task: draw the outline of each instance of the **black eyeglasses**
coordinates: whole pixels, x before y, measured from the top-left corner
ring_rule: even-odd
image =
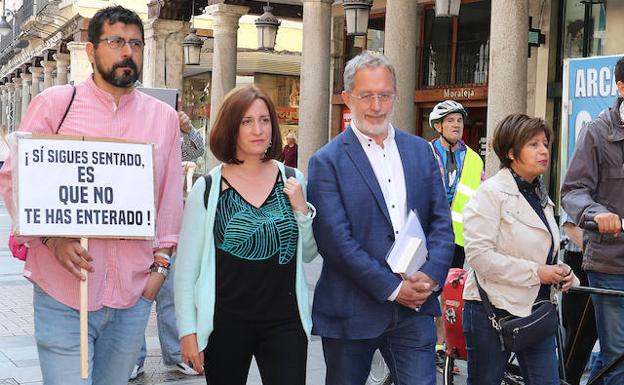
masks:
[[[111,49],[118,50],[122,49],[127,43],[133,51],[138,51],[142,50],[144,46],[144,42],[138,39],[134,39],[126,40],[118,36],[113,36],[101,39],[100,38],[99,42],[106,42]]]

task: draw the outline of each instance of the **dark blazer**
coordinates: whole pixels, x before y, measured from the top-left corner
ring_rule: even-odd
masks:
[[[394,240],[393,228],[383,195],[371,165],[353,130],[349,128],[318,151],[309,161],[308,200],[316,207],[317,213],[313,228],[319,251],[323,258],[323,269],[315,290],[313,306],[313,333],[326,337],[351,339],[374,338],[382,334],[398,310],[400,316],[415,317],[420,313],[386,300],[402,281],[391,270],[385,261],[385,257]],[[426,235],[429,258],[421,270],[443,286],[454,250],[454,239],[450,211],[436,161],[426,140],[396,129],[395,138],[403,166],[406,183],[407,208],[416,210]],[[439,315],[440,309],[436,296],[432,295],[421,307],[420,314]]]

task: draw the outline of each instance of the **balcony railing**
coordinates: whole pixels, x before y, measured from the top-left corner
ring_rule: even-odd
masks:
[[[5,52],[8,46],[13,42],[14,36],[13,31],[10,31],[6,36],[2,36],[0,40],[0,56],[2,56],[7,52]],[[12,24],[12,21],[9,21],[10,24]]]
[[[38,13],[42,11],[46,6],[49,2],[49,0],[35,0],[36,12]]]
[[[431,45],[421,48],[422,52],[422,56],[421,68],[423,69],[421,87],[426,88],[458,84],[486,84],[488,77],[489,51],[489,41],[468,41],[466,42],[460,42],[455,46],[451,44],[443,45]],[[455,63],[453,63],[453,50],[455,47]]]
[[[21,31],[21,26],[27,19],[33,15],[33,0],[24,0],[22,5],[15,13],[15,36],[17,37]]]

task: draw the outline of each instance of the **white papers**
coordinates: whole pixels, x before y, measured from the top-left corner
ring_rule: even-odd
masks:
[[[428,251],[426,245],[426,238],[420,222],[416,213],[411,210],[405,223],[389,252],[386,259],[388,264],[394,273],[402,274],[405,277],[411,277],[420,269],[427,259]]]

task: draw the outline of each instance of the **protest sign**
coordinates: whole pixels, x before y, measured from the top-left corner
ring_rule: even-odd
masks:
[[[155,235],[155,208],[153,154],[153,145],[147,144],[79,137],[59,137],[30,136],[18,139],[15,159],[17,163],[13,186],[17,186],[16,193],[17,225],[15,233],[24,236],[35,235],[98,238],[148,239]]]

